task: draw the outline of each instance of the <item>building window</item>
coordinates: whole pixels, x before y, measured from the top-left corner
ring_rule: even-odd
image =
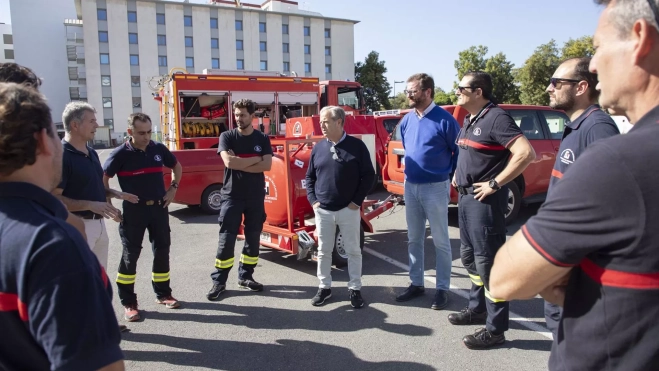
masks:
[[[331,47],[327,47],[326,45],[325,50],[325,55],[327,56],[331,55]]]
[[[102,98],[102,102],[103,108],[112,108],[112,98],[107,97],[103,97],[105,98]]]
[[[165,14],[159,13],[157,13],[156,16],[157,24],[161,24],[164,25],[165,23]]]
[[[282,27],[282,34],[289,34],[289,25],[287,24],[283,24]]]
[[[105,126],[109,127],[113,129],[114,128],[113,125],[113,119],[104,119],[104,126]]]
[[[166,35],[157,35],[157,44],[160,45],[166,45]]]
[[[325,38],[330,38],[331,36],[331,32],[329,28],[325,28],[324,31]]]
[[[108,41],[108,32],[106,31],[100,31],[98,32],[99,38],[99,42],[102,42],[107,43]]]
[[[101,82],[102,86],[111,86],[111,77],[108,75],[104,75],[102,76],[101,77]]]
[[[260,22],[259,25],[259,32],[264,33],[266,32],[266,23],[264,22]]]
[[[100,54],[100,64],[104,64],[106,65],[110,63],[109,54]]]
[[[107,10],[105,9],[97,9],[97,19],[100,20],[107,20]]]
[[[283,53],[289,53],[289,43],[283,43]]]
[[[5,45],[12,45],[13,43],[13,36],[10,34],[4,34],[3,37],[3,41]]]
[[[235,23],[235,30],[238,31],[242,31],[243,29],[243,21],[241,20],[236,20]]]
[[[137,22],[137,13],[134,11],[128,11],[128,22],[134,23]]]
[[[267,43],[265,42],[260,42],[260,51],[267,51]]]
[[[243,40],[236,40],[236,50],[243,50]]]
[[[210,25],[212,29],[218,29],[218,18],[210,18]]]
[[[305,63],[304,69],[305,67],[305,72],[311,72],[311,63]]]
[[[194,67],[194,58],[192,57],[186,57],[186,66],[187,68],[191,68]]]
[[[330,72],[331,74],[331,64],[326,64],[325,67],[325,73],[329,74]]]
[[[308,45],[304,45],[304,54],[311,54],[310,49],[310,45],[306,44]]]
[[[260,61],[260,70],[265,71],[267,71],[267,61]]]
[[[138,76],[132,76],[131,79],[131,86],[134,87],[140,87],[141,83],[140,82],[140,77]]]
[[[137,55],[130,55],[130,65],[139,65],[139,56]]]
[[[184,16],[184,26],[187,27],[192,27],[192,16]]]
[[[219,49],[219,39],[217,38],[211,38],[211,48],[214,49]]]
[[[136,33],[130,33],[128,34],[129,38],[129,43],[132,44],[138,44],[138,34]]]
[[[310,36],[310,27],[308,26],[304,26],[304,36]]]
[[[219,58],[212,58],[211,63],[212,61],[212,68],[215,69],[219,69],[220,67],[220,62]]]
[[[167,65],[167,57],[165,56],[159,56],[158,59],[158,65],[162,67],[166,67]]]
[[[134,108],[138,108],[141,107],[141,97],[134,97],[132,98],[133,106]]]
[[[238,59],[237,62],[237,69],[239,70],[243,70],[244,68],[244,60],[242,59]]]
[[[188,47],[193,47],[193,38],[191,37],[185,37],[185,46]]]
[[[290,70],[290,62],[283,62],[283,71],[285,72],[289,72]]]

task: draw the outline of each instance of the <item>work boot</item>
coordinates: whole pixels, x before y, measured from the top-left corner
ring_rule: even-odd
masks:
[[[124,317],[126,321],[133,322],[138,321],[140,318],[138,306],[138,302],[136,302],[124,306],[125,313]]]
[[[396,297],[396,301],[400,302],[404,302],[410,300],[415,297],[423,295],[425,292],[425,288],[422,286],[416,286],[411,284],[405,291]]]
[[[456,325],[466,325],[481,324],[485,324],[487,319],[487,312],[478,313],[466,307],[458,313],[452,313],[448,315],[448,319],[451,324]]]
[[[462,340],[465,346],[470,349],[486,349],[491,348],[495,346],[503,344],[505,341],[505,337],[504,333],[498,335],[494,335],[485,328],[481,328],[476,331],[473,335],[469,335],[465,336]]]
[[[354,308],[358,309],[362,307],[363,307],[364,303],[360,290],[356,290],[350,289],[349,291],[349,295],[351,302],[351,306]]]
[[[441,290],[437,289],[435,295],[434,300],[431,306],[431,309],[435,310],[439,310],[443,309],[448,306],[449,300],[448,292],[445,290]]]
[[[119,325],[119,330],[120,332],[124,332],[129,331],[128,327],[124,325]]]
[[[238,283],[240,288],[246,289],[250,291],[258,292],[259,291],[263,291],[263,285],[257,282],[252,279],[246,279],[242,280],[238,280],[240,281]]]
[[[225,292],[226,290],[226,285],[215,282],[214,282],[213,286],[206,296],[208,300],[213,301],[218,299],[221,293]]]
[[[162,297],[156,299],[156,303],[166,305],[164,306],[168,309],[175,309],[180,307],[180,302],[172,296],[171,295]]]
[[[331,289],[327,288],[328,289],[320,288],[319,287],[317,294],[313,297],[311,302],[313,306],[319,306],[323,304],[327,299],[331,298]]]

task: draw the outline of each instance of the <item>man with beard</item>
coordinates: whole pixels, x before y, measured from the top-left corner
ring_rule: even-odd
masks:
[[[254,280],[253,273],[258,262],[260,243],[260,234],[266,218],[264,205],[265,195],[265,178],[263,173],[270,170],[272,161],[272,149],[268,136],[261,132],[254,130],[252,123],[256,107],[255,103],[248,99],[242,99],[234,103],[234,116],[237,127],[220,135],[218,151],[225,165],[224,181],[222,191],[221,207],[218,219],[220,225],[218,246],[215,262],[215,269],[211,274],[213,285],[207,294],[207,300],[217,300],[226,289],[226,283],[230,271],[234,264],[235,243],[244,214],[244,233],[245,239],[240,261],[238,276],[238,284],[240,288],[252,291],[263,291],[263,285]]]
[[[611,117],[602,110],[597,103],[600,94],[595,88],[597,81],[597,75],[588,71],[591,58],[585,57],[583,58],[574,58],[563,62],[554,73],[547,88],[550,99],[550,107],[560,110],[564,110],[570,119],[564,130],[562,140],[551,176],[549,188],[549,193],[558,180],[562,178],[571,165],[579,158],[581,154],[597,140],[607,138],[619,134],[617,126]],[[556,338],[561,314],[560,306],[545,301],[545,318],[548,327]]]
[[[111,302],[112,291],[105,272],[89,248],[82,235],[73,227],[65,222],[67,211],[63,204],[51,194],[60,181],[62,173],[62,147],[44,97],[31,87],[14,84],[0,83],[0,327],[8,336],[0,337],[0,368],[10,370],[64,369],[87,370],[124,370],[123,356],[119,346],[120,334]]]
[[[659,364],[659,343],[656,338],[659,328],[659,231],[656,222],[659,218],[659,171],[659,59],[659,0],[598,0],[606,6],[600,17],[593,39],[595,50],[589,69],[598,75],[601,105],[629,118],[634,127],[628,133],[600,140],[583,154],[555,185],[540,210],[498,251],[491,274],[491,293],[506,300],[531,299],[540,294],[547,300],[564,307],[549,359],[549,370],[655,370]]]
[[[454,117],[444,109],[435,105],[433,101],[435,88],[433,78],[423,72],[408,78],[405,92],[413,109],[400,122],[402,142],[405,150],[405,184],[404,191],[406,218],[408,229],[408,249],[410,269],[409,274],[411,284],[407,289],[396,297],[396,301],[403,302],[424,294],[424,244],[426,233],[426,219],[429,223],[436,256],[436,290],[431,308],[439,311],[448,306],[452,257],[448,228],[449,177],[455,168],[458,155],[456,140],[460,128]]]

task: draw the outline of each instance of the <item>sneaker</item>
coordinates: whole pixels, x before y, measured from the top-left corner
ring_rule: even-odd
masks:
[[[435,310],[439,310],[443,309],[448,306],[449,300],[448,292],[444,290],[441,290],[437,289],[435,295],[434,300],[431,306],[431,309]]]
[[[485,324],[487,319],[487,312],[477,313],[467,307],[456,313],[452,313],[448,315],[448,319],[451,324],[456,325],[466,325],[481,324]]]
[[[172,309],[179,308],[180,306],[180,302],[172,296],[170,295],[164,297],[158,298],[156,299],[156,303],[165,305],[167,309]]]
[[[138,306],[138,302],[136,302],[124,306],[125,313],[124,317],[126,321],[133,322],[138,321],[140,318]]]
[[[210,290],[206,295],[207,299],[211,301],[217,300],[219,298],[220,294],[226,291],[226,286],[227,285],[214,282],[213,286]]]
[[[256,292],[261,291],[263,291],[263,285],[251,279],[247,279],[245,280],[239,280],[238,284],[241,288]]]
[[[404,302],[410,300],[415,297],[423,295],[425,292],[425,287],[421,286],[410,285],[405,291],[396,297],[396,301],[400,302]]]
[[[351,301],[351,305],[352,307],[357,309],[363,307],[364,303],[360,290],[356,290],[350,289],[349,292],[349,296]]]
[[[327,299],[331,298],[332,294],[331,293],[331,289],[329,289],[319,288],[317,294],[313,297],[311,302],[313,306],[319,306],[323,304]]]
[[[462,340],[465,346],[470,349],[487,349],[499,345],[503,344],[505,341],[505,337],[504,333],[499,335],[495,335],[484,328],[480,328],[473,335],[469,335],[465,336]]]

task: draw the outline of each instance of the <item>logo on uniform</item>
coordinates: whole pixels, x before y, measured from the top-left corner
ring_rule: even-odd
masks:
[[[293,135],[296,136],[300,136],[302,133],[302,124],[298,121],[294,123],[293,130]]]
[[[261,152],[262,150],[263,149],[259,146],[257,144],[254,148],[255,151],[257,152]]]
[[[155,161],[160,162],[162,161],[162,159],[160,155],[155,155],[154,158]]]
[[[565,150],[561,152],[560,157],[562,163],[567,164],[572,164],[575,160],[576,158],[573,151],[570,149],[565,149]]]
[[[480,128],[476,128],[473,133],[476,137],[477,136],[481,135],[481,130]]]

